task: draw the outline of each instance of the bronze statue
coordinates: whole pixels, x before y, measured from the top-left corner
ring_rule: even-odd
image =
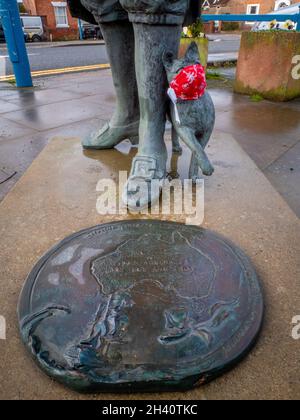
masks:
[[[106,44],[116,93],[116,110],[109,123],[102,127],[100,131],[83,141],[83,147],[89,149],[103,149],[112,148],[125,139],[129,139],[133,143],[139,143],[138,153],[133,162],[129,179],[123,196],[127,202],[129,207],[136,207],[137,181],[150,181],[154,179],[163,180],[166,175],[166,166],[167,154],[164,138],[165,124],[168,105],[167,90],[167,77],[162,58],[165,51],[177,55],[183,23],[189,24],[196,20],[201,13],[200,0],[79,0],[68,0],[71,11],[74,16],[99,24]],[[150,200],[150,192],[138,200],[139,207],[145,207]],[[158,198],[152,195],[151,200]]]

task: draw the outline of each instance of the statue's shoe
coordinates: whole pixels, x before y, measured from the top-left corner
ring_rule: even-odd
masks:
[[[129,139],[134,145],[138,143],[139,121],[137,121],[132,123],[125,126],[110,126],[108,122],[99,131],[94,133],[88,137],[83,140],[82,144],[83,148],[88,149],[108,149],[112,148],[124,140]]]
[[[122,199],[124,204],[127,205],[128,209],[135,212],[140,211],[156,203],[159,199],[164,180],[166,177],[166,169],[159,169],[157,159],[147,156],[138,155],[133,159],[131,172],[123,191]]]

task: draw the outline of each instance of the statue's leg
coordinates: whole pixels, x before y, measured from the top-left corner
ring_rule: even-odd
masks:
[[[139,149],[138,154],[144,156],[150,156],[157,159],[157,167],[158,177],[163,177],[165,174],[165,169],[167,154],[164,140],[164,136],[168,101],[166,93],[167,89],[167,79],[162,60],[164,50],[172,51],[176,55],[178,51],[181,30],[181,26],[166,26],[143,24],[138,23],[134,25],[136,48],[136,71],[138,83],[138,89],[140,104],[140,114]]]
[[[200,139],[198,140],[193,131],[186,127],[177,127],[177,131],[179,136],[182,140],[189,148],[192,152],[192,161],[198,163],[198,165],[201,169],[203,174],[209,176],[213,174],[214,168],[205,152],[204,148],[201,143]],[[194,167],[194,162],[193,165]]]
[[[123,200],[127,202],[129,208],[135,208],[138,196],[138,202],[140,207],[145,207],[150,201],[150,196],[152,203],[159,198],[159,189],[153,196],[153,192],[147,191],[149,193],[140,198],[138,183],[143,179],[147,180],[152,179],[163,179],[166,175],[166,170],[167,152],[164,137],[167,109],[167,79],[162,60],[162,57],[165,50],[172,51],[176,55],[178,51],[181,31],[181,25],[155,25],[139,23],[134,23],[135,41],[136,50],[135,54],[136,58],[136,70],[141,117],[140,121],[139,138],[139,146],[138,153],[133,162],[130,176],[124,190]],[[152,185],[148,182],[149,189]]]
[[[164,179],[166,175],[166,167],[167,153],[164,139],[167,105],[167,79],[162,59],[164,51],[169,51],[177,55],[178,51],[183,21],[189,5],[189,0],[120,0],[120,4],[128,12],[129,20],[133,23],[135,38],[135,58],[141,119],[139,133],[139,152],[133,161],[130,175],[124,191],[123,198],[130,208],[144,207],[158,199],[160,194],[160,190],[155,182],[155,187],[151,188],[151,181]]]
[[[116,108],[114,114],[109,123],[104,126],[101,130],[91,135],[83,141],[83,148],[100,149],[112,148],[123,140],[128,139],[134,143],[138,140],[139,117],[139,104],[135,72],[134,55],[134,34],[132,24],[127,20],[118,20],[120,21],[100,22],[101,30],[105,41],[111,68],[116,95]]]

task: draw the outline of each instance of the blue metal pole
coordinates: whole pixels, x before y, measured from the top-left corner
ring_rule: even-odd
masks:
[[[24,37],[24,33],[22,27],[17,0],[0,0],[0,15],[7,45],[9,56],[13,66],[17,87],[33,87],[32,81],[29,62]]]
[[[78,23],[79,33],[80,40],[83,40],[83,29],[81,19],[78,19]]]

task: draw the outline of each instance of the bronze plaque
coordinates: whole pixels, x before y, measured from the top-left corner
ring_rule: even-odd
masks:
[[[142,391],[183,390],[205,383],[231,367],[247,353],[255,341],[261,328],[263,313],[263,299],[261,289],[253,267],[244,253],[231,243],[217,234],[204,229],[171,222],[153,221],[125,221],[97,226],[72,235],[49,251],[37,264],[29,276],[21,294],[18,310],[21,334],[25,344],[40,367],[52,377],[78,391]]]

